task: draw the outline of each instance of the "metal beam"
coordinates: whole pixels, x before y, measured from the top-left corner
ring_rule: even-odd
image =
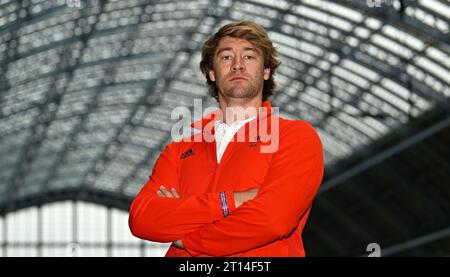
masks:
[[[433,242],[438,240],[443,239],[450,237],[450,226],[441,230],[430,233],[426,235],[422,236],[409,240],[381,249],[381,256],[390,256],[407,251],[408,250],[416,248]]]
[[[398,144],[385,150],[357,165],[351,168],[323,183],[318,193],[318,195],[322,194],[326,192],[331,189],[343,184],[351,178],[379,164],[385,160],[418,143],[428,138],[450,126],[450,115],[447,115],[447,117],[440,121],[410,137],[404,140]]]
[[[356,48],[351,48],[350,53],[343,53],[341,49],[346,46],[343,42],[338,41],[329,47],[325,47],[321,45],[317,44],[317,46],[327,53],[336,53],[341,58],[336,62],[327,61],[334,66],[339,66],[340,61],[345,58],[350,58],[355,59],[356,57],[355,53],[360,51]],[[301,62],[308,65],[305,70],[298,74],[299,77],[304,77],[305,75],[311,77],[314,81],[310,86],[316,86],[317,82],[322,79],[309,75],[308,72],[310,68],[316,68],[322,72],[323,70],[316,66],[317,61],[321,60],[321,57],[317,57],[314,62],[311,63]],[[370,91],[370,87],[377,83],[371,82],[369,89],[363,89],[358,84],[352,84],[358,88],[358,93],[349,101],[340,100],[345,104],[350,104],[355,107],[357,101],[365,102],[360,98],[365,92]],[[404,113],[396,107],[375,95],[372,96],[401,113]],[[354,25],[351,31],[347,32],[342,31],[346,37],[351,36],[356,28],[365,22]],[[341,122],[345,125],[354,130],[362,136],[367,136],[364,132],[344,122]],[[327,28],[334,28],[330,25],[308,18],[308,20],[319,24],[327,26]],[[316,125],[320,128],[323,123],[324,125],[328,116],[326,116]],[[370,67],[377,72],[380,72],[380,76],[387,75],[378,68]],[[294,35],[295,38],[313,43],[315,42],[308,39],[298,37]],[[345,112],[339,108],[334,108],[332,112]],[[391,74],[391,79],[396,80],[398,74]],[[359,41],[363,42],[369,42],[370,37]],[[392,21],[397,20],[397,17],[390,17]],[[330,74],[331,66],[329,70],[323,74]],[[372,128],[372,127],[364,123],[363,124],[368,128]],[[284,33],[280,30],[272,30],[280,33]],[[381,28],[372,33],[380,32]],[[276,95],[274,99],[274,104],[276,104]],[[337,76],[332,76],[335,78],[342,79]],[[336,120],[341,121],[338,117],[335,117]],[[363,63],[364,67],[368,65]],[[287,96],[292,99],[294,97]],[[344,82],[348,82],[345,79]],[[333,97],[340,98],[335,96]]]
[[[56,114],[56,109],[51,109],[51,104],[59,105],[61,95],[58,90],[55,84],[58,79],[58,75],[53,75],[45,96],[46,100],[44,105],[39,106],[39,115],[34,120],[34,122],[31,128],[31,135],[27,138],[22,151],[22,155],[17,163],[17,167],[7,190],[8,198],[8,205],[14,206],[17,195],[18,189],[24,185],[26,175],[34,161],[37,150],[45,139],[49,124],[54,118]],[[64,57],[67,55],[67,50],[62,50],[59,54],[60,60],[64,61]],[[27,8],[27,14],[29,11],[29,5]]]
[[[81,116],[80,122],[74,127],[72,131],[69,135],[70,139],[65,145],[65,147],[58,154],[58,156],[53,164],[54,170],[50,172],[42,183],[43,185],[42,191],[48,191],[52,180],[54,179],[58,171],[57,169],[64,159],[68,151],[69,145],[70,147],[78,133],[77,131],[81,129],[83,124],[85,120],[88,115]],[[106,0],[100,0],[100,8],[97,14],[93,14],[96,18],[95,23],[91,24],[91,28],[88,33],[82,35],[80,39],[81,39],[82,44],[79,57],[77,58],[73,67],[68,67],[71,71],[66,72],[69,76],[66,85],[63,90],[66,91],[69,86],[70,82],[73,78],[73,73],[81,63],[84,51],[86,50],[88,41],[91,37],[96,31],[96,27],[99,21],[98,18],[103,13],[104,7]],[[96,109],[98,94],[94,98],[95,101],[91,102],[87,109],[91,110]],[[92,14],[87,14],[86,9],[83,9],[84,16],[79,17],[76,21],[76,25],[78,26],[81,19],[86,18]],[[57,111],[59,108],[61,103],[58,104]]]
[[[136,165],[133,171],[124,178],[122,180],[119,187],[119,192],[123,193],[127,183],[137,176],[136,175],[141,166],[147,163],[153,156],[159,154],[152,151],[150,151],[141,162]],[[164,91],[168,89],[172,80],[173,80],[171,76],[175,76],[183,70],[187,68],[183,67],[186,66],[190,59],[189,57],[184,63],[182,68],[181,67],[174,73],[164,78],[164,88],[160,90]],[[169,132],[165,140],[161,145],[160,150],[163,150],[163,147],[171,141],[170,132]],[[195,50],[200,50],[202,46],[201,44],[198,44],[196,49],[190,49],[189,52],[191,58],[193,55]],[[186,43],[185,45],[188,50],[189,43],[193,39],[186,39]],[[202,97],[202,102],[210,98],[210,96],[206,95]],[[186,35],[186,38],[193,37],[194,31]],[[220,22],[220,18],[216,18],[215,26],[216,28],[219,22]],[[226,9],[224,14],[228,15],[230,9]],[[192,113],[192,107],[188,107]],[[207,10],[205,15],[209,15]],[[200,22],[198,26],[201,26]],[[209,16],[214,16],[213,14]],[[148,170],[151,171],[151,169]],[[217,1],[216,2],[217,5]]]
[[[339,62],[342,59],[347,57],[355,60],[378,73],[382,76],[386,77],[386,76],[395,82],[398,82],[398,72],[388,72],[372,65],[372,64],[357,58],[355,54],[357,53],[361,53],[373,59],[373,62],[378,62],[381,64],[376,58],[362,52],[356,48],[351,48],[350,53],[342,53],[341,49],[346,45],[337,41],[331,47],[323,47],[322,45],[316,44],[316,46],[327,52],[332,52],[338,54],[341,59],[337,62],[329,62],[336,66]],[[419,82],[413,79],[412,78],[411,83],[414,87],[416,93],[427,99],[433,99],[438,104],[446,108],[450,107],[449,103],[445,97],[435,93],[429,93],[430,89],[428,89]],[[398,27],[407,28],[411,29],[412,27],[402,22],[403,17],[399,16],[395,10],[386,18],[390,20],[384,23],[394,22],[397,23]],[[319,24],[324,25],[328,28],[332,28],[334,27],[322,22],[318,22],[312,19],[308,18],[308,20]],[[428,41],[427,45],[430,45],[436,37],[427,37],[426,41]],[[316,67],[313,62],[312,64],[308,63],[308,68],[316,68],[321,71],[324,71],[321,69]],[[354,105],[359,98],[355,98],[346,104]],[[360,43],[367,42],[369,44],[370,36],[366,39],[360,39]],[[309,76],[314,79],[312,86],[315,86],[318,80],[315,76]],[[362,95],[364,89],[359,88],[359,85],[353,84],[358,88],[360,93],[357,95]],[[399,56],[388,49],[383,50],[394,56]],[[314,42],[304,38],[300,38],[294,35],[295,38],[313,43]],[[348,32],[341,31],[346,36],[352,35],[352,31]],[[415,53],[414,57],[424,53],[426,46],[422,52]],[[384,100],[380,99],[383,102],[390,106],[392,105]],[[308,75],[307,74],[305,69],[301,76]],[[371,86],[377,84],[373,82],[370,82]],[[381,29],[372,32],[372,34],[380,31]],[[280,30],[273,30],[277,32],[284,33]],[[380,13],[376,13],[376,16],[379,17]],[[353,30],[359,25],[354,25]],[[392,106],[397,111],[398,107]],[[287,13],[290,15],[295,15],[292,13]],[[415,3],[410,3],[411,6]],[[437,37],[442,39],[444,37]],[[439,79],[438,77],[434,76],[435,78]],[[375,94],[374,97],[378,98]],[[386,15],[381,14],[382,15],[386,17]],[[389,67],[385,68],[389,70]],[[337,15],[332,15],[338,17]],[[345,20],[347,19],[341,18]]]
[[[177,55],[174,55],[172,59],[164,65],[163,73],[164,71],[167,75],[158,82],[164,85],[158,87],[157,83],[146,87],[147,94],[142,97],[142,101],[138,101],[138,103],[144,103],[148,102],[147,100],[150,95],[154,96],[151,103],[146,103],[147,112],[151,111],[163,103],[163,99],[169,88],[174,76],[178,75],[183,69],[195,52],[189,49],[188,45],[192,41],[190,39],[198,28],[193,28],[184,35],[186,39],[184,45],[180,49],[181,51],[185,50],[189,54],[189,58],[185,60],[183,64],[179,66],[175,72],[167,74],[176,62]],[[119,146],[123,145],[124,143],[119,142],[118,138],[127,125],[132,131],[140,123],[133,123],[132,120],[137,112],[138,110],[139,104],[138,104],[132,112],[128,119],[119,129],[116,133],[115,137],[110,141],[109,145],[116,143],[117,145],[115,153],[107,155],[108,151],[108,147],[105,147],[104,151],[97,160],[96,164],[91,171],[84,175],[81,186],[86,186],[88,176],[95,179],[103,173],[103,169],[107,167],[107,163],[113,161],[119,152]],[[137,164],[131,173],[120,181],[118,193],[123,193],[123,190],[128,179],[138,171],[140,164],[144,163],[148,160],[146,159]],[[168,132],[160,146],[159,152],[165,143],[170,140],[170,132]],[[199,20],[197,27],[202,25],[203,20]],[[155,151],[151,150],[150,153],[150,158]],[[143,117],[140,121],[144,119]]]
[[[54,202],[58,202],[67,200],[78,201],[83,201],[116,208],[124,211],[128,211],[132,200],[132,198],[128,196],[118,194],[113,192],[109,192],[96,189],[91,189],[80,195],[79,191],[75,186],[74,188],[62,189],[57,191],[45,192],[41,192],[32,196],[22,198],[12,206],[2,203],[0,206],[0,216],[3,216],[7,214],[18,210]],[[75,243],[78,238],[78,234],[75,228],[73,231],[73,237]],[[77,212],[74,205],[73,220],[77,221]]]

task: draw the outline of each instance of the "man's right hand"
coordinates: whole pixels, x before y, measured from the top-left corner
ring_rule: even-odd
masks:
[[[235,204],[236,209],[237,208],[247,201],[252,199],[255,198],[259,190],[258,188],[254,188],[245,191],[241,191],[233,192]]]

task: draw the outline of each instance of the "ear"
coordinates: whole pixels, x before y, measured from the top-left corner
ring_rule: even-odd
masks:
[[[264,80],[268,80],[270,78],[271,70],[270,68],[265,68],[263,74],[263,76]]]
[[[209,77],[211,81],[215,82],[215,74],[213,70],[209,70]]]

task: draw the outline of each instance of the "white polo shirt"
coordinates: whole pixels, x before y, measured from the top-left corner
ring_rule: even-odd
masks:
[[[230,126],[220,120],[215,121],[215,136],[216,144],[217,162],[220,163],[222,157],[229,143],[237,132],[243,126],[248,122],[249,122],[257,117],[255,116],[245,120],[233,122]]]

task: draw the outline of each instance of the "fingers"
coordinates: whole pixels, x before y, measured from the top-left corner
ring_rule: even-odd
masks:
[[[175,188],[170,189],[170,192],[165,186],[161,186],[157,192],[157,196],[160,197],[176,198],[180,198],[180,196],[176,190]]]
[[[168,197],[170,198],[174,197],[170,191],[168,191],[166,187],[162,186],[161,185],[160,189],[159,189],[164,196],[164,197]]]
[[[173,189],[172,187],[171,191],[175,198],[180,198],[180,196],[174,187]]]

